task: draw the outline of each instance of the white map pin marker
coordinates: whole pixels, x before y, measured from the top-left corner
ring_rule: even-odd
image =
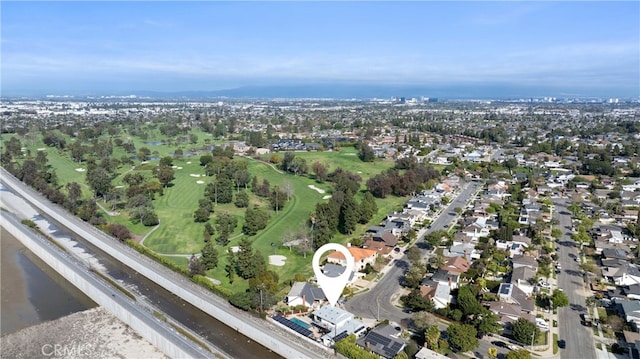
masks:
[[[335,306],[355,267],[355,262],[353,257],[345,246],[335,243],[328,243],[318,249],[313,256],[312,265],[318,283],[331,305]],[[347,262],[347,266],[342,274],[336,277],[330,277],[325,275],[320,269],[319,263],[322,254],[330,250],[335,250],[341,252],[345,257]]]

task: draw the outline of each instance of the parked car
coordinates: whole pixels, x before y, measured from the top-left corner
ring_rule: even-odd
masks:
[[[540,318],[535,318],[537,327],[544,331],[548,331],[549,329],[549,325],[544,319]]]
[[[538,283],[538,285],[542,288],[548,289],[551,288],[550,284],[548,283],[542,279],[540,279]]]
[[[558,347],[563,349],[566,348],[566,341],[564,339],[560,339],[558,342]]]

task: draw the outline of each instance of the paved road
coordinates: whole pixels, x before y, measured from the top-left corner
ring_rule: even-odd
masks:
[[[369,291],[354,297],[345,303],[346,309],[358,316],[365,318],[387,319],[393,322],[401,323],[403,319],[408,319],[411,315],[402,311],[391,303],[391,298],[396,298],[400,290],[404,271],[410,266],[404,255],[401,259],[396,259],[388,273]],[[432,231],[445,229],[445,225],[451,226],[458,215],[453,210],[457,207],[464,208],[468,202],[482,187],[484,183],[477,181],[471,181],[449,205],[431,225],[431,228],[420,233],[419,240],[415,243],[422,244],[423,237]],[[497,347],[498,351],[502,357],[510,351],[506,348],[498,347],[490,342],[498,339],[485,336],[473,352],[475,358],[488,358],[487,352],[489,347]],[[419,246],[423,251],[423,258],[428,258],[432,251],[427,249],[423,246]],[[444,331],[449,326],[445,323],[439,322],[440,329]]]
[[[582,273],[575,259],[579,254],[576,244],[571,238],[571,216],[567,208],[570,203],[567,199],[553,199],[559,221],[559,228],[564,232],[559,241],[559,260],[562,270],[557,277],[558,287],[564,290],[569,299],[570,306],[558,309],[559,322],[559,338],[566,340],[566,349],[560,349],[561,358],[595,359],[596,355],[592,329],[581,324],[580,313],[586,312],[586,295]]]
[[[393,262],[392,267],[374,287],[370,290],[354,297],[345,303],[346,309],[355,315],[365,318],[387,319],[394,322],[401,323],[403,319],[409,318],[410,314],[404,312],[392,304],[391,300],[396,298],[401,289],[401,285],[404,272],[408,269],[409,265],[405,254],[402,257],[397,259]],[[445,225],[453,225],[452,221],[456,218],[457,214],[453,211],[457,207],[464,208],[467,202],[477,191],[482,186],[482,182],[470,182],[466,188],[458,195],[432,224],[429,230],[421,232],[419,239],[416,243],[423,244],[422,240],[426,234],[432,231],[443,229]],[[427,257],[429,252],[422,246],[418,246],[423,248],[423,257]]]

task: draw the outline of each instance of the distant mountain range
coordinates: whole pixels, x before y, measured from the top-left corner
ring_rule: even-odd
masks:
[[[184,91],[114,90],[97,90],[82,92],[63,93],[59,91],[52,93],[31,94],[35,97],[41,97],[46,95],[82,97],[101,97],[105,96],[124,97],[132,95],[160,99],[206,99],[227,98],[250,99],[269,99],[284,98],[299,99],[303,98],[352,99],[389,99],[393,97],[403,97],[407,99],[424,97],[455,100],[462,99],[521,99],[550,97],[561,98],[609,98],[614,97],[623,98],[616,89],[585,89],[579,90],[567,88],[556,88],[529,86],[523,86],[501,83],[476,83],[448,85],[424,85],[397,85],[322,83],[317,84],[248,86],[208,91]],[[638,99],[637,95],[629,95],[625,98]]]
[[[227,89],[208,91],[184,91],[170,92],[148,91],[137,91],[128,94],[158,98],[166,97],[177,98],[179,97],[197,99],[222,97],[235,98],[263,98],[267,99],[280,98],[318,98],[351,99],[390,98],[395,97],[416,98],[427,97],[431,98],[462,99],[495,99],[541,97],[565,97],[555,91],[551,92],[547,89],[526,87],[506,86],[502,84],[492,85],[488,84],[473,86],[466,85],[450,86],[415,86],[393,85],[356,85],[334,84],[320,84],[317,85],[247,86]],[[593,95],[584,94],[575,97],[592,97]]]

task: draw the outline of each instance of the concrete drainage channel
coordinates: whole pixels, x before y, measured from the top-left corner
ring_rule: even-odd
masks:
[[[298,339],[274,327],[267,321],[253,317],[231,306],[224,300],[199,287],[180,275],[171,271],[76,218],[69,215],[64,211],[42,199],[41,195],[26,187],[5,171],[0,169],[3,181],[14,191],[38,208],[54,223],[61,223],[63,228],[68,228],[68,233],[75,233],[72,237],[90,249],[95,249],[94,253],[104,264],[105,260],[117,265],[114,274],[109,267],[109,275],[114,278],[121,279],[127,283],[134,283],[140,294],[154,300],[153,304],[199,334],[231,356],[247,358],[310,357],[328,357],[325,351],[310,348],[306,345],[301,345]]]
[[[82,291],[94,301],[105,308],[170,357],[213,357],[213,353],[198,345],[189,338],[177,332],[143,308],[134,303],[123,293],[97,278],[81,263],[62,252],[45,238],[25,227],[14,217],[10,215],[4,214],[0,217],[0,224],[32,252],[48,264],[53,269]]]

